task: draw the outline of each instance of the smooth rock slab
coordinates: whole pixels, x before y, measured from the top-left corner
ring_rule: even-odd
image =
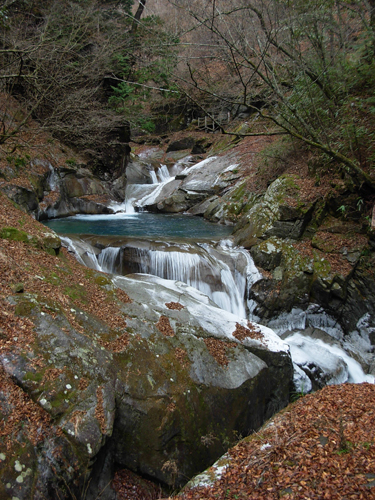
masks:
[[[218,308],[202,293],[180,282],[174,282],[147,275],[135,275],[128,277],[114,277],[115,284],[126,291],[134,302],[126,307],[130,318],[143,318],[144,326],[137,332],[142,340],[130,343],[126,352],[118,354],[118,362],[124,367],[118,374],[117,386],[119,409],[113,436],[115,443],[115,460],[125,466],[149,475],[169,484],[182,484],[197,471],[201,470],[228,447],[238,433],[244,435],[258,428],[264,420],[279,408],[287,404],[289,379],[292,373],[288,348],[269,328],[259,327],[260,339],[246,338],[242,345],[233,335],[239,323],[246,328],[248,322]],[[167,336],[149,324],[158,321],[166,315],[172,331]],[[166,304],[181,304],[182,309],[169,310]],[[137,322],[128,319],[128,325],[137,328]]]

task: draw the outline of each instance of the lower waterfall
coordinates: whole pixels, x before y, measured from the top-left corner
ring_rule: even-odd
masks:
[[[227,239],[215,244],[201,243],[180,243],[147,242],[140,240],[132,240],[122,244],[121,240],[117,242],[120,246],[107,246],[103,249],[91,238],[89,242],[79,238],[71,238],[63,237],[65,244],[86,266],[105,272],[117,274],[141,273],[154,275],[165,279],[181,281],[199,290],[205,294],[217,305],[221,308],[243,318],[248,318],[246,299],[250,286],[262,277],[256,268],[249,253],[244,249],[236,247]]]
[[[114,247],[112,237],[88,236],[80,237],[62,238],[66,247],[75,254],[78,260],[87,266],[100,271],[122,275],[137,273],[149,274],[165,279],[183,282],[197,289],[206,295],[220,308],[234,314],[238,317],[257,321],[264,324],[261,318],[252,315],[257,303],[248,300],[250,287],[262,277],[250,255],[245,249],[233,246],[231,240],[222,240],[216,243],[169,242],[130,238],[116,238]],[[312,387],[311,378],[315,378],[317,383],[322,385],[346,381],[351,382],[374,382],[374,377],[364,373],[360,364],[351,357],[353,352],[360,358],[366,356],[361,328],[345,339],[340,326],[317,305],[312,304],[306,311],[294,309],[288,313],[283,313],[266,323],[290,345],[295,371],[294,382],[297,390],[309,391]],[[314,357],[311,352],[319,348],[319,357]],[[303,337],[295,332],[305,332]],[[313,338],[316,334],[322,338]],[[338,366],[341,370],[337,376]]]

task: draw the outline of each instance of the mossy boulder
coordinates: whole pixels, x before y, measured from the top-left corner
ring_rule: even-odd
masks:
[[[36,236],[31,235],[24,231],[20,229],[13,227],[3,227],[0,231],[0,238],[21,242],[31,245],[36,248],[42,249],[48,253],[52,255],[57,255],[61,247],[61,241],[59,237],[54,233],[43,233]]]
[[[123,368],[118,373],[117,389],[119,393],[120,408],[118,412],[117,426],[114,432],[116,461],[168,484],[183,484],[196,470],[200,470],[232,442],[236,433],[246,433],[257,428],[264,417],[284,405],[288,390],[285,385],[291,374],[288,353],[269,330],[262,330],[263,342],[248,338],[241,343],[233,334],[240,323],[247,323],[217,308],[203,294],[181,283],[173,283],[152,276],[135,275],[115,278],[115,283],[127,291],[133,302],[127,306],[128,324],[138,334],[139,340],[131,339],[126,351],[116,355],[115,359]],[[176,309],[168,309],[168,304],[180,304]],[[143,317],[142,330],[139,327],[138,317]],[[169,328],[161,328],[162,319]],[[207,446],[210,435],[213,441]],[[147,326],[152,321],[156,327]]]
[[[0,351],[0,360],[6,372],[50,420],[54,439],[41,438],[36,448],[20,433],[28,458],[20,459],[19,442],[14,442],[8,456],[18,456],[20,471],[15,470],[15,464],[8,458],[0,463],[0,483],[7,485],[5,498],[16,496],[21,500],[37,499],[40,493],[50,499],[52,492],[62,498],[69,498],[69,490],[77,495],[88,470],[101,481],[109,481],[115,464],[140,472],[172,486],[183,484],[187,478],[205,468],[226,450],[238,434],[244,435],[256,429],[277,410],[288,403],[292,366],[287,346],[269,329],[251,324],[219,309],[204,295],[184,284],[144,275],[103,279],[101,274],[90,271],[97,283],[112,296],[116,290],[124,290],[130,298],[119,304],[126,321],[120,329],[110,327],[102,315],[95,316],[76,306],[67,310],[37,294],[25,293],[9,297],[18,317],[33,327],[35,334],[29,343],[10,352]],[[11,416],[5,403],[0,403],[0,412],[5,424]],[[67,296],[66,300],[84,302],[83,298]],[[108,498],[114,498],[109,488]]]
[[[202,204],[202,208],[204,208],[203,214],[205,218],[213,222],[217,222],[227,224],[235,224],[243,214],[247,213],[258,200],[258,196],[247,191],[247,180],[242,180],[234,184],[234,186],[226,190],[222,196],[212,198],[210,203]],[[195,213],[197,209],[194,207],[188,212]],[[233,170],[234,175],[238,175],[235,167]]]
[[[353,239],[341,237],[332,239],[324,233],[317,233],[312,242],[308,239],[297,242],[292,240],[273,237],[267,239],[252,247],[251,253],[257,266],[265,270],[264,279],[254,284],[250,292],[250,297],[258,302],[257,314],[269,318],[283,311],[289,311],[296,306],[304,308],[311,302],[319,303],[334,316],[341,315],[348,296],[348,291],[352,284],[352,280],[361,252],[366,246],[366,238],[357,237],[355,245]],[[362,317],[356,314],[356,322]],[[325,248],[325,253],[319,248]]]
[[[234,232],[235,243],[249,248],[263,240],[275,235],[280,238],[286,238],[297,239],[301,237],[307,225],[311,219],[315,204],[315,200],[304,199],[301,193],[298,176],[284,174],[276,180],[270,185],[261,201],[260,201],[253,206],[239,223]]]

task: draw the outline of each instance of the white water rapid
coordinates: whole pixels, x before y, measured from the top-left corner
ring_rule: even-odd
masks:
[[[147,205],[152,205],[166,184],[174,180],[176,178],[170,175],[168,168],[166,165],[161,164],[157,171],[151,169],[148,171],[151,183],[145,184],[127,184],[125,192],[125,198],[122,203],[114,202],[109,207],[117,213],[119,212],[134,213],[136,209],[142,212],[142,208]],[[177,173],[184,167],[182,165],[178,168],[177,164],[171,169]]]
[[[152,241],[116,238],[115,247],[108,241],[92,238],[64,238],[64,243],[82,264],[100,271],[121,275],[135,273],[147,274],[171,281],[171,288],[176,281],[183,282],[208,296],[219,308],[234,314],[239,318],[245,318],[262,323],[262,319],[254,315],[257,304],[248,298],[251,287],[262,277],[246,249],[234,247],[230,240],[223,240],[218,243],[203,243]],[[374,382],[374,377],[365,374],[362,366],[367,366],[371,349],[365,318],[350,335],[345,335],[336,321],[317,305],[312,305],[305,310],[295,309],[264,323],[285,340],[290,347],[295,371],[294,380],[296,391],[309,392],[314,386],[347,382]],[[206,159],[198,165],[186,167],[186,163],[178,163],[168,171],[167,165],[161,165],[155,170],[149,169],[150,184],[127,184],[124,202],[111,205],[115,211],[133,214],[144,207],[153,205],[166,185],[176,179],[170,173],[181,173],[187,175],[213,159]],[[138,214],[128,217],[136,218]]]
[[[228,241],[224,241],[215,246],[203,243],[197,245],[187,244],[172,250],[166,248],[160,249],[139,249],[140,263],[140,272],[157,276],[165,279],[181,281],[201,291],[211,298],[220,308],[233,313],[242,318],[247,317],[244,299],[246,295],[247,283],[256,280],[252,273],[254,266],[251,257],[245,250],[235,247]]]
[[[146,249],[141,242],[138,246],[136,241],[116,247],[109,246],[101,249],[94,246],[80,238],[73,238],[62,237],[66,247],[76,255],[78,260],[87,266],[100,271],[116,274],[123,274],[123,267],[131,268],[133,272],[155,275],[161,278],[183,282],[199,290],[208,296],[219,307],[242,318],[247,318],[246,304],[245,300],[249,287],[262,277],[256,268],[249,253],[242,248],[234,247],[231,241],[224,240],[217,244],[199,243],[172,244],[156,242],[148,244]]]
[[[159,182],[155,171],[151,169],[150,174],[152,181],[153,184],[158,184]]]

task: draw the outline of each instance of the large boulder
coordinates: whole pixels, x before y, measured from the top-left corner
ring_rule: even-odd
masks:
[[[132,159],[127,166],[126,171],[126,179],[129,184],[152,184],[152,180],[150,174],[154,169],[151,162],[146,162],[139,158],[132,158]]]
[[[116,424],[114,431],[114,455],[117,462],[168,484],[181,484],[197,470],[201,470],[233,437],[234,433],[248,433],[257,428],[264,419],[286,403],[291,372],[290,360],[287,348],[271,330],[250,324],[218,308],[203,294],[179,282],[172,282],[144,275],[113,278],[115,284],[126,291],[133,302],[126,305],[128,326],[136,332],[135,338],[129,337],[128,347],[116,356],[117,372],[116,388],[118,404]]]
[[[281,238],[286,238],[297,239],[301,237],[308,223],[310,222],[316,201],[316,199],[307,197],[305,193],[301,194],[300,178],[295,175],[290,175],[284,174],[272,183],[267,190],[263,198],[250,209],[239,223],[234,234],[236,244],[249,248],[263,240],[273,236]]]
[[[38,259],[42,264],[35,287],[28,280],[24,292],[7,296],[7,313],[20,332],[16,343],[8,342],[0,350],[0,361],[5,379],[15,381],[40,423],[28,434],[31,424],[26,424],[24,432],[11,424],[16,414],[17,398],[10,400],[8,385],[1,385],[0,411],[3,421],[9,430],[9,438],[0,437],[0,464],[1,492],[3,498],[33,499],[56,496],[67,499],[71,493],[77,495],[85,483],[87,470],[93,469],[94,478],[88,498],[95,498],[102,485],[110,481],[114,465],[124,466],[171,485],[179,485],[214,461],[229,445],[237,434],[246,434],[258,428],[263,421],[288,402],[292,368],[288,347],[270,329],[252,324],[218,308],[203,294],[183,284],[143,275],[110,278],[91,270],[81,270],[69,259],[52,263],[55,258],[46,254]],[[7,329],[1,335],[14,335],[14,329]],[[105,498],[115,498],[109,487]],[[78,281],[71,280],[73,271]]]
[[[48,160],[36,158],[22,162],[22,169],[11,164],[1,174],[6,179],[1,183],[0,190],[26,212],[33,214],[39,221],[49,218],[70,216],[79,213],[93,214],[112,213],[112,211],[108,206],[112,200],[123,201],[125,196],[125,190],[126,180],[124,175],[120,176],[115,179],[102,180],[82,164],[73,159],[67,159],[65,163],[54,167]]]
[[[181,212],[186,211],[199,204],[211,196],[219,193],[233,184],[240,176],[238,169],[238,164],[234,156],[229,155],[225,157],[211,157],[185,169],[176,175],[176,184],[167,191],[165,187],[149,204],[143,205],[149,209],[156,209],[162,212]]]
[[[90,170],[81,166],[72,166],[54,169],[50,166],[51,171],[43,197],[39,203],[37,217],[40,221],[49,218],[72,216],[79,213],[92,214],[97,214],[112,213],[112,210],[107,206],[113,197],[120,199],[124,199],[124,186],[119,185],[119,178],[115,182],[115,186],[113,189],[110,183],[99,180]]]
[[[295,306],[305,309],[312,303],[320,304],[330,314],[338,320],[346,333],[350,333],[364,316],[371,318],[374,306],[372,298],[373,280],[368,272],[372,265],[373,253],[369,245],[369,238],[358,223],[341,221],[337,216],[337,209],[332,213],[329,192],[323,199],[317,187],[296,175],[284,174],[271,184],[262,198],[252,198],[241,208],[243,215],[236,226],[233,234],[235,243],[249,248],[256,265],[264,270],[263,279],[258,281],[251,289],[249,298],[257,303],[254,309],[255,314],[265,322],[283,312],[289,312]],[[374,325],[370,318],[369,323],[370,330]]]

